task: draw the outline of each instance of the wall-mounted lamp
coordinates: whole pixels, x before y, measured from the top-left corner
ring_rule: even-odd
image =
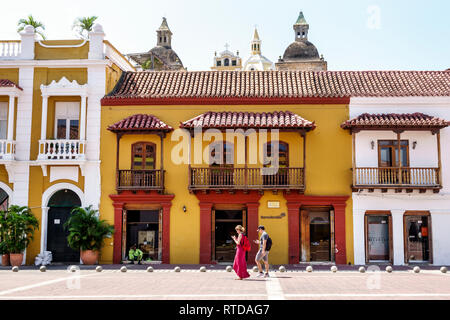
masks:
[[[373,151],[375,144],[375,142],[372,140],[370,144],[371,144],[371,148]]]
[[[187,210],[186,206],[184,205],[182,209],[184,213],[185,212],[187,211]]]
[[[413,145],[412,148],[415,149],[417,144],[417,141],[413,141]]]

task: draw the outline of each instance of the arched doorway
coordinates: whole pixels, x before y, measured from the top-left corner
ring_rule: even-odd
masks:
[[[0,210],[2,211],[6,211],[8,209],[9,205],[9,196],[7,192],[5,192],[1,187],[0,189]]]
[[[68,232],[64,227],[64,225],[70,217],[71,210],[75,207],[81,206],[81,201],[76,193],[68,189],[64,189],[53,194],[48,203],[49,211],[48,210],[47,233],[47,250],[52,252],[53,262],[63,262],[65,263],[74,262],[78,263],[80,259],[80,252],[71,249],[68,245],[67,238]]]

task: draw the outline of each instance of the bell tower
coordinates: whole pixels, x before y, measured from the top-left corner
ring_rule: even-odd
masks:
[[[295,41],[307,41],[308,39],[308,35],[309,25],[304,17],[303,12],[300,12],[296,22],[293,26],[293,28],[295,32]]]
[[[163,21],[162,21],[161,25],[157,31],[157,46],[161,46],[167,48],[171,48],[171,41],[172,33],[169,28],[165,17],[163,17]]]
[[[261,53],[261,41],[259,37],[259,35],[256,28],[255,26],[253,41],[252,39],[251,46],[252,55],[260,55]]]

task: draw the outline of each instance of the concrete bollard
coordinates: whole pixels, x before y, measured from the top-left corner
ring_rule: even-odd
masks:
[[[280,266],[279,268],[279,272],[283,272],[281,273],[286,272],[286,268],[284,266]]]
[[[14,272],[18,272],[19,271],[19,267],[17,266],[13,266],[11,270]]]
[[[104,269],[100,266],[97,266],[95,269],[96,272],[102,272],[103,270]]]
[[[205,266],[201,266],[203,267],[200,267],[199,271],[202,272],[206,272],[207,271]]]
[[[232,272],[232,270],[233,270],[231,266],[227,266],[226,269],[227,272]]]
[[[358,271],[361,273],[365,273],[366,270],[365,267],[361,266],[362,267],[359,267]]]
[[[252,269],[253,272],[255,273],[259,272],[258,266],[257,268],[255,265]]]
[[[77,271],[77,267],[75,266],[70,266],[69,271],[72,272],[76,272]]]
[[[444,266],[440,268],[440,272],[443,273],[447,273],[448,270],[447,267]]]
[[[146,272],[153,272],[154,271],[153,267],[149,266],[146,270]]]
[[[386,272],[391,273],[392,273],[393,269],[392,266],[387,266],[386,268]]]
[[[413,269],[414,273],[420,273],[421,270],[419,266],[415,266]]]
[[[178,266],[177,265],[174,269],[174,272],[180,272],[181,270],[182,269]]]
[[[42,266],[38,269],[42,272],[46,272],[47,270],[46,266]]]
[[[120,269],[120,271],[124,273],[127,272],[127,267],[126,266],[122,266]]]
[[[330,268],[331,272],[336,273],[338,270],[337,266],[333,266]]]
[[[311,266],[307,266],[306,269],[306,271],[310,273],[313,272],[313,267]]]

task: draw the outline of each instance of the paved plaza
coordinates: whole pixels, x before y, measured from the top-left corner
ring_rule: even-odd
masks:
[[[36,268],[25,267],[14,273],[8,268],[1,268],[0,273],[0,300],[18,299],[33,300],[109,299],[132,300],[160,300],[183,299],[205,300],[228,299],[237,300],[296,299],[303,300],[330,299],[375,300],[418,299],[431,299],[450,300],[450,273],[442,273],[434,267],[415,274],[410,268],[394,270],[391,274],[385,271],[360,273],[354,268],[342,269],[335,273],[325,268],[317,268],[312,272],[307,272],[303,269],[287,268],[287,272],[272,271],[269,279],[256,278],[257,273],[250,271],[252,278],[242,281],[235,281],[235,273],[225,272],[225,266],[208,267],[207,272],[201,272],[193,266],[181,268],[181,272],[174,272],[173,268],[155,267],[154,272],[146,272],[146,266],[130,266],[126,272],[120,272],[120,266],[104,266],[103,272],[96,272],[93,267],[83,267],[75,272],[68,272],[67,267],[54,267],[50,266],[46,272],[41,272]]]

